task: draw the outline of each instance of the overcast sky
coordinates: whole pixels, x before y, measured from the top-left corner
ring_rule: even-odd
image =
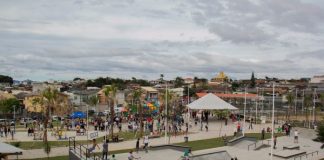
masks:
[[[28,79],[38,80],[57,79],[71,79],[75,77],[94,78],[101,76],[128,78],[132,77],[150,79],[157,79],[162,72],[167,78],[173,78],[177,75],[185,77],[191,77],[196,76],[210,78],[216,75],[220,71],[224,71],[232,78],[247,78],[251,76],[251,72],[255,71],[257,78],[262,78],[266,75],[270,77],[294,78],[307,77],[324,73],[324,0],[318,0],[36,0],[0,0],[0,74],[10,75],[19,80]]]

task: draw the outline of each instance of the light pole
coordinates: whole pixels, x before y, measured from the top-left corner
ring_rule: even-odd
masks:
[[[14,114],[14,118],[13,116],[14,122],[14,132],[15,134],[16,122],[16,118],[15,113],[16,115],[15,110],[16,106],[14,105],[13,104]]]
[[[246,102],[247,104],[246,100],[247,102],[246,98],[247,100],[246,93],[247,95],[246,90],[247,90],[245,86],[244,97],[244,109],[243,113],[244,111],[243,115],[244,113],[243,117],[244,115],[243,120],[243,129],[242,127],[243,132],[243,136],[245,136],[245,130],[246,116]]]
[[[271,143],[271,160],[273,159],[273,154],[274,140],[274,116],[275,102],[275,85],[273,82],[273,100],[272,104],[273,102],[272,109],[272,131],[271,138],[272,136]]]
[[[167,144],[168,143],[167,138],[167,132],[168,124],[167,126],[168,121],[167,118],[168,120],[168,115],[167,114],[168,112],[167,111],[168,105],[167,102],[168,104],[167,97],[168,92],[167,94],[168,89],[167,84],[166,82],[166,86],[165,99],[165,144]]]

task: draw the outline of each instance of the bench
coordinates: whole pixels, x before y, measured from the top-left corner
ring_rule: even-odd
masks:
[[[283,150],[299,150],[300,148],[300,146],[296,145],[290,145],[288,146],[283,146]]]

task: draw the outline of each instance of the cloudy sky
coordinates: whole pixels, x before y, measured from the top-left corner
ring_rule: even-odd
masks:
[[[168,78],[174,78],[177,74],[184,77],[201,76],[210,78],[220,71],[224,71],[233,78],[249,78],[252,71],[256,72],[257,77],[261,78],[265,76],[289,78],[309,77],[318,74],[324,74],[324,0],[318,0],[54,0],[0,0],[0,74],[10,75],[19,80],[28,79],[38,80],[57,79],[70,79],[77,76],[85,78],[95,78],[99,76],[106,76],[126,78],[133,77],[151,79],[158,78],[161,72]]]

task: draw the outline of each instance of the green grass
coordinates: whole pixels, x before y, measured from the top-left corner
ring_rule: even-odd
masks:
[[[192,151],[203,150],[213,148],[221,147],[225,146],[225,144],[222,138],[213,138],[211,139],[207,139],[194,141],[190,141],[187,143],[177,143],[174,145],[178,145],[190,147],[192,148]],[[134,148],[128,148],[130,149],[126,149],[114,151],[109,152],[110,155],[114,154],[118,154],[125,153],[129,152],[130,150],[134,150]],[[247,132],[246,137],[251,137],[255,138],[259,140],[261,139],[261,134],[259,133],[248,133]],[[68,160],[68,156],[62,156],[58,157],[53,157],[48,160]],[[271,134],[266,132],[265,137],[267,139],[271,138]],[[283,134],[278,133],[274,135],[276,135],[279,137],[285,135]],[[44,158],[42,159],[33,159],[36,160],[45,160],[48,158]],[[96,155],[101,155],[101,153],[96,153]]]
[[[38,149],[42,149],[43,147],[43,142],[41,141],[31,141],[27,142],[9,142],[9,144],[10,144],[25,150]],[[52,148],[59,147],[67,147],[69,142],[67,141],[49,141],[49,145],[50,144]],[[118,134],[120,138],[124,138],[125,141],[129,140],[134,139],[136,138],[134,134],[135,133],[129,132],[120,132],[122,133],[118,133]],[[85,144],[88,142],[85,140],[81,140],[83,141],[77,141],[78,144]],[[98,143],[99,142],[103,141],[104,137],[101,137],[97,138]]]

